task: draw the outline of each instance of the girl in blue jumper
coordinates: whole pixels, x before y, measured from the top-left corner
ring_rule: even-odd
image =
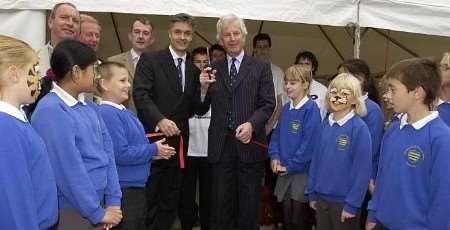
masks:
[[[299,65],[295,65],[288,68],[286,71],[284,80],[286,93],[290,100],[283,108],[279,122],[271,138],[269,149],[272,170],[279,175],[274,193],[279,202],[283,202],[284,218],[283,224],[286,230],[300,229],[312,229],[304,219],[308,201],[304,193],[307,179],[307,173],[313,153],[314,146],[318,145],[321,119],[320,111],[316,103],[308,98],[309,88],[312,80],[311,71]]]
[[[442,81],[440,91],[440,95],[437,106],[437,109],[442,120],[449,126],[450,126],[450,53],[444,53],[442,58],[440,62],[440,68],[442,79]]]
[[[139,230],[144,228],[146,213],[146,200],[145,186],[150,174],[151,159],[169,159],[175,152],[174,148],[164,144],[164,139],[157,141],[151,145],[146,137],[143,126],[133,112],[128,111],[122,103],[128,100],[130,87],[129,78],[129,72],[123,64],[112,62],[104,62],[99,67],[99,72],[101,77],[98,81],[97,87],[102,97],[100,104],[100,111],[113,142],[114,152],[122,194],[122,201],[123,219],[118,228],[124,230]]]
[[[58,217],[56,186],[55,179],[50,164],[45,144],[31,126],[20,107],[24,104],[29,104],[34,102],[39,92],[38,82],[39,78],[39,70],[38,59],[35,53],[28,44],[10,37],[0,35],[0,168],[0,229],[17,230],[38,230],[47,229],[56,223]]]
[[[450,129],[439,116],[437,111],[431,111],[441,86],[441,77],[436,63],[427,59],[409,59],[396,64],[386,75],[393,106],[396,113],[404,113],[398,122],[392,124],[383,138],[380,156],[380,161],[377,178],[377,183],[373,197],[369,204],[369,222],[366,229],[373,229],[375,224],[377,229],[418,229],[441,230],[450,228],[450,150],[447,145],[450,138]]]
[[[358,59],[351,59],[345,61],[339,65],[338,70],[339,73],[349,73],[356,77],[360,81],[363,97],[367,112],[362,118],[368,127],[372,138],[372,149],[373,153],[371,178],[369,186],[369,190],[372,194],[375,186],[376,171],[378,166],[379,151],[384,129],[384,115],[379,105],[379,94],[373,78],[371,76],[370,68],[364,60]],[[365,204],[367,205],[368,197]]]
[[[366,111],[365,105],[361,98],[361,90],[359,82],[356,78],[349,74],[344,73],[337,76],[329,85],[326,98],[328,110],[332,112],[323,122],[320,141],[311,163],[306,191],[312,208],[316,210],[317,230],[342,229],[348,230],[359,229],[359,213],[368,185],[371,171],[372,155],[370,134],[366,124],[360,117],[365,115]]]
[[[67,40],[58,44],[54,49],[50,63],[55,76],[55,82],[51,91],[40,100],[32,116],[32,125],[43,139],[48,149],[50,160],[55,176],[58,189],[59,215],[58,229],[93,229],[102,226],[108,228],[118,224],[122,217],[120,206],[121,193],[115,163],[111,139],[96,105],[91,101],[84,98],[84,93],[93,93],[97,59],[95,53],[89,46],[77,41]]]

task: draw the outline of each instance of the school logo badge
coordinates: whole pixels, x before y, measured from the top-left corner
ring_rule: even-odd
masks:
[[[416,167],[416,166],[420,161],[424,159],[424,154],[420,147],[418,146],[411,146],[413,147],[409,147],[404,153],[404,154],[406,157],[406,164],[411,167]]]
[[[337,145],[339,150],[344,150],[349,143],[349,137],[346,135],[340,135],[337,140]]]
[[[299,133],[298,132],[301,127],[300,121],[298,120],[293,120],[291,123],[291,129],[292,133],[297,134],[295,133]]]

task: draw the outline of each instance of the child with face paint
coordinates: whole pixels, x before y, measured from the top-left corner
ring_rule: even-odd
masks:
[[[100,103],[100,112],[104,120],[112,139],[113,143],[115,157],[122,193],[122,197],[123,219],[118,228],[126,230],[143,229],[145,223],[147,202],[145,189],[145,185],[150,174],[151,164],[151,159],[168,159],[175,154],[174,148],[162,143],[166,140],[164,139],[160,140],[154,143],[150,144],[145,135],[144,127],[133,112],[128,111],[122,103],[128,99],[130,86],[129,79],[129,73],[125,66],[119,63],[111,62],[104,62],[99,67],[100,79],[98,79],[97,89],[101,94],[103,100]]]
[[[318,145],[319,137],[321,126],[321,118],[320,111],[316,103],[312,100],[308,98],[309,90],[312,79],[310,70],[300,65],[295,65],[290,67],[286,71],[284,81],[286,93],[290,100],[283,108],[279,122],[271,138],[269,149],[269,154],[271,161],[271,167],[274,173],[278,173],[277,181],[274,193],[279,202],[283,202],[284,219],[283,224],[286,230],[291,230],[298,229],[302,230],[311,228],[310,224],[304,219],[308,201],[304,193],[307,180],[307,173],[314,151],[314,147]]]
[[[364,60],[358,59],[351,59],[343,62],[338,68],[338,73],[349,73],[356,77],[360,82],[363,95],[362,97],[366,106],[367,114],[362,118],[368,127],[372,138],[372,148],[373,154],[371,179],[369,187],[369,190],[372,194],[375,184],[375,182],[378,165],[379,151],[384,129],[384,115],[379,105],[379,99],[378,91],[375,85],[374,79],[370,76],[370,68]],[[366,198],[366,203],[367,205],[368,198]]]
[[[391,125],[383,138],[380,156],[380,161],[377,178],[377,185],[372,199],[369,203],[369,222],[366,229],[373,229],[376,223],[376,229],[420,229],[439,230],[448,229],[450,222],[449,212],[450,208],[450,150],[447,145],[450,138],[450,129],[440,117],[437,111],[432,111],[441,86],[441,78],[437,64],[433,61],[426,59],[409,59],[400,62],[393,66],[384,77],[388,82],[389,95],[395,113],[403,113],[399,121]]]
[[[37,56],[29,45],[14,38],[0,35],[0,168],[0,229],[34,230],[50,228],[57,220],[57,199],[55,179],[50,164],[47,151],[44,143],[29,123],[22,110],[21,105],[33,103],[38,93],[39,66]]]
[[[120,207],[121,193],[117,173],[111,139],[97,106],[90,100],[84,98],[84,93],[91,93],[94,89],[94,80],[97,74],[97,59],[94,51],[86,45],[80,42],[72,40],[67,40],[58,44],[53,51],[50,63],[55,76],[53,88],[38,104],[32,116],[31,122],[33,126],[41,136],[46,144],[49,154],[50,160],[55,176],[58,189],[59,215],[58,229],[96,229],[102,227],[108,228],[118,224],[122,217]]]
[[[317,230],[341,229],[346,230],[359,229],[359,212],[366,192],[370,177],[372,159],[371,138],[367,126],[361,118],[366,112],[365,105],[361,98],[361,88],[358,80],[350,74],[343,73],[338,75],[329,85],[326,96],[328,111],[332,112],[323,122],[319,145],[313,157],[309,171],[308,182],[306,191],[312,208],[316,210]]]

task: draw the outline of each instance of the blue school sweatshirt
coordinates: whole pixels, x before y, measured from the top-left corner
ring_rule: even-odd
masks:
[[[292,104],[292,101],[284,106],[277,126],[271,138],[269,146],[269,155],[272,160],[276,159],[281,161],[282,165],[288,168],[287,169],[288,173],[306,173],[312,158],[315,146],[319,144],[319,137],[321,126],[321,121],[320,110],[315,102],[305,97],[299,103],[295,108]]]
[[[99,223],[104,216],[105,210],[101,205],[102,200],[106,206],[120,206],[121,192],[116,169],[111,138],[98,110],[98,106],[88,99],[78,101],[54,84],[54,89],[42,98],[32,116],[32,125],[43,139],[48,149],[50,160],[56,179],[58,190],[59,209],[75,209],[82,216],[86,218],[93,224]]]
[[[323,199],[330,202],[344,203],[344,210],[350,213],[355,214],[362,204],[368,185],[370,177],[372,164],[371,138],[367,127],[363,120],[352,111],[339,121],[333,121],[333,114],[330,114],[329,118],[324,120],[322,124],[322,129],[319,147],[312,160],[308,180],[306,191],[310,200],[313,201],[319,196]]]
[[[55,179],[50,164],[44,142],[37,134],[19,110],[10,105],[5,106],[6,102],[0,102],[0,201],[0,229],[29,230],[47,229],[57,222],[58,210],[56,186]],[[17,113],[13,115],[9,113],[13,108]],[[5,110],[4,107],[10,107]]]
[[[439,115],[443,121],[448,125],[446,126],[450,126],[450,102],[446,102],[442,101],[438,106],[437,109],[439,113]]]
[[[365,99],[365,103],[367,111],[367,115],[361,118],[366,124],[369,130],[371,136],[372,144],[373,157],[372,162],[372,168],[371,179],[375,179],[376,177],[378,167],[379,151],[384,129],[384,115],[379,105],[370,99],[369,99],[366,94]]]
[[[108,101],[102,101],[100,106],[100,111],[113,142],[116,166],[118,171],[119,181],[122,188],[133,187],[144,187],[150,174],[150,165],[152,157],[158,152],[156,144],[150,144],[145,135],[144,127],[138,119],[135,114],[127,110],[123,105],[119,105]]]
[[[379,221],[389,229],[417,229],[440,230],[448,229],[450,224],[450,149],[448,144],[450,139],[450,129],[435,112],[413,124],[406,124],[406,118],[402,118],[401,122],[394,123],[383,139],[381,150],[380,162],[375,192],[369,204],[369,218],[371,222]]]

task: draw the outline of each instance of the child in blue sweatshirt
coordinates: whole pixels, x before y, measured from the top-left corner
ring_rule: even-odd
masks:
[[[444,122],[449,126],[450,126],[450,53],[444,53],[444,54],[440,62],[440,68],[442,80],[440,90],[440,97],[438,101],[437,108],[439,115]]]
[[[99,72],[101,77],[98,81],[97,87],[102,97],[100,104],[100,111],[113,142],[114,152],[122,194],[122,201],[123,219],[118,229],[126,230],[143,229],[145,223],[147,198],[146,198],[145,185],[150,175],[151,159],[169,159],[175,152],[174,148],[164,144],[164,139],[151,144],[146,137],[143,126],[133,112],[129,111],[121,104],[129,99],[129,91],[130,87],[129,78],[129,73],[125,66],[119,63],[111,62],[104,62],[99,67]]]
[[[396,113],[404,113],[398,122],[393,123],[383,138],[376,187],[373,197],[369,204],[369,222],[366,229],[373,229],[376,223],[377,229],[418,229],[441,230],[450,228],[450,150],[447,145],[450,138],[450,128],[445,124],[436,111],[431,111],[441,84],[439,70],[435,62],[427,59],[409,59],[396,64],[386,75],[393,106]]]
[[[17,230],[40,230],[47,229],[56,223],[58,215],[58,209],[55,179],[50,164],[47,151],[44,143],[29,123],[20,107],[24,104],[33,103],[39,93],[38,85],[39,73],[38,57],[29,45],[14,38],[0,35],[0,229]]]
[[[308,201],[304,193],[309,165],[313,155],[314,146],[318,145],[321,119],[320,111],[316,103],[308,98],[309,88],[312,80],[311,71],[299,65],[295,65],[288,68],[286,71],[284,80],[286,93],[290,100],[283,108],[279,122],[271,138],[269,149],[272,170],[279,175],[277,181],[274,194],[276,195],[279,202],[283,202],[284,218],[283,225],[285,229],[289,230],[300,229],[312,229],[304,218]]]
[[[54,49],[51,59],[51,66],[55,76],[55,82],[52,89],[38,104],[32,116],[32,125],[43,139],[48,149],[50,160],[55,176],[58,190],[59,212],[60,216],[57,229],[91,229],[93,225],[108,228],[118,224],[122,217],[120,206],[121,193],[115,163],[111,140],[97,106],[91,101],[84,98],[84,93],[93,93],[97,59],[94,50],[79,41],[67,40],[58,44]]]
[[[339,73],[349,73],[356,77],[361,82],[361,89],[363,94],[362,98],[365,104],[367,113],[362,118],[368,127],[371,135],[373,156],[372,165],[371,181],[369,188],[371,192],[373,192],[377,168],[378,165],[379,151],[384,129],[384,115],[379,105],[379,98],[378,91],[375,85],[375,83],[371,75],[370,69],[367,63],[361,59],[351,59],[343,62],[338,68]]]
[[[350,230],[359,228],[359,215],[361,206],[365,196],[371,173],[372,154],[371,147],[371,137],[367,126],[360,117],[365,115],[366,111],[365,105],[361,98],[361,89],[358,79],[349,74],[344,73],[339,75],[330,83],[327,93],[327,106],[332,113],[323,121],[320,141],[311,163],[306,191],[312,208],[316,210],[317,230],[342,229]]]

